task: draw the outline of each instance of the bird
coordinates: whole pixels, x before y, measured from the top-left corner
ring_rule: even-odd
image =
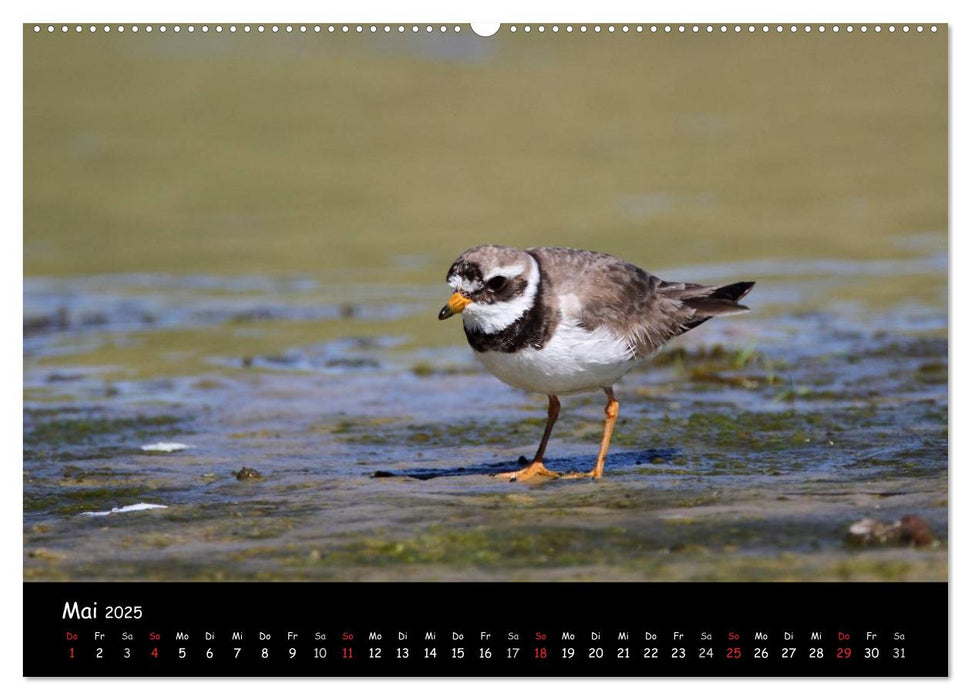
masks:
[[[559,247],[518,248],[484,243],[464,251],[451,265],[445,279],[453,293],[437,315],[440,321],[461,313],[466,338],[476,357],[489,372],[508,385],[527,392],[547,395],[548,402],[546,427],[534,457],[524,468],[494,475],[503,480],[522,481],[539,477],[601,479],[619,407],[612,386],[634,368],[657,354],[667,342],[715,317],[748,312],[749,308],[738,303],[756,284],[752,280],[720,286],[665,281],[618,257],[594,251]],[[560,396],[603,390],[607,398],[603,436],[595,464],[590,472],[556,473],[543,464],[546,447],[560,411]]]

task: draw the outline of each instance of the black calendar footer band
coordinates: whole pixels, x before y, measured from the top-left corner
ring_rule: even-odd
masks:
[[[948,672],[947,583],[555,583],[24,583],[24,676],[498,676],[754,677],[759,676],[946,676]]]

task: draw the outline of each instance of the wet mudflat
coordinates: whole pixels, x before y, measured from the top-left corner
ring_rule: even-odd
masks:
[[[435,321],[439,286],[387,289],[387,298],[352,304],[325,286],[292,280],[252,280],[222,305],[227,280],[180,281],[167,293],[163,279],[40,280],[27,285],[24,458],[25,576],[30,579],[811,580],[926,580],[946,577],[947,499],[947,341],[941,254],[927,252],[888,264],[885,273],[923,276],[925,297],[903,306],[831,300],[811,310],[789,310],[792,293],[823,299],[844,281],[842,274],[779,270],[752,293],[756,314],[713,322],[687,335],[620,385],[621,412],[604,479],[502,483],[491,477],[534,451],[545,419],[544,401],[508,389],[476,365],[457,325]],[[567,397],[546,461],[556,471],[588,470],[596,454],[603,414],[600,395]],[[848,527],[861,518],[892,521],[914,514],[930,522],[938,541],[931,547],[858,547],[847,540]],[[84,315],[88,298],[102,310],[94,323]],[[133,282],[154,285],[150,297],[140,296]],[[879,294],[882,273],[876,272],[866,287]],[[302,335],[313,332],[334,338],[311,344]],[[165,508],[110,512],[137,503]],[[295,344],[262,352],[290,334]]]

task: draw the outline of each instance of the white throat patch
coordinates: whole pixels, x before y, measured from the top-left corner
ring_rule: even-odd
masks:
[[[463,311],[463,323],[466,328],[488,334],[496,333],[505,329],[522,317],[533,306],[539,283],[540,275],[538,265],[530,255],[526,287],[522,294],[510,300],[492,303],[469,303]],[[519,266],[491,270],[490,278],[497,275],[512,277],[521,274],[523,269]]]

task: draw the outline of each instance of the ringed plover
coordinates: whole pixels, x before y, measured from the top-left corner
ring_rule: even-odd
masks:
[[[496,475],[512,482],[538,476],[559,477],[541,462],[559,412],[560,396],[603,389],[607,396],[605,428],[595,466],[590,472],[564,476],[600,478],[619,408],[612,385],[643,361],[655,355],[666,342],[714,317],[746,312],[749,308],[738,303],[756,284],[750,281],[718,286],[663,281],[636,266],[611,255],[585,250],[549,247],[523,249],[494,245],[480,245],[463,252],[449,268],[446,280],[454,292],[438,316],[441,321],[461,312],[467,341],[484,367],[507,385],[548,396],[548,419],[539,447],[531,463],[520,470]]]

